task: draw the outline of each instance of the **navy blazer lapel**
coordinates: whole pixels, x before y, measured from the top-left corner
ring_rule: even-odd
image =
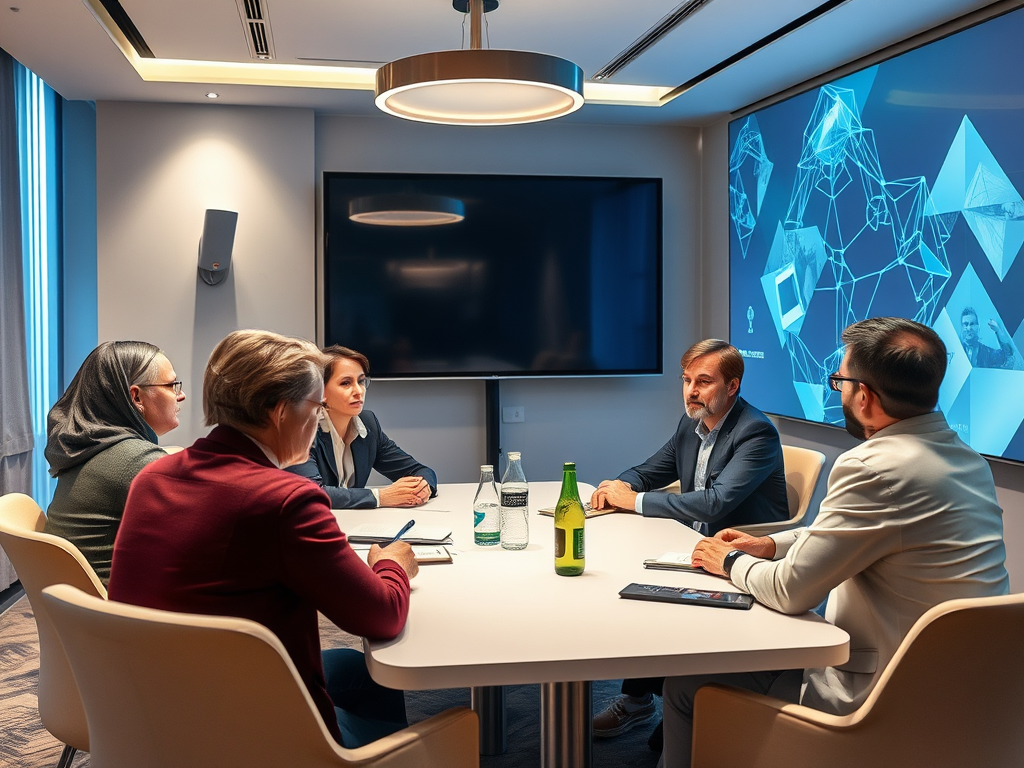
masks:
[[[679,460],[679,473],[681,490],[685,493],[693,490],[695,477],[696,464],[700,441],[695,431],[696,425],[692,419],[687,419],[685,430],[681,442],[681,454]]]
[[[745,401],[738,397],[733,407],[721,429],[713,447],[708,461],[709,477],[719,456],[731,455],[732,433],[738,422],[745,407]]]
[[[368,427],[366,438],[357,436],[350,445],[355,470],[354,487],[365,488],[372,467],[373,459],[371,455],[371,433]],[[366,426],[368,419],[362,422]]]
[[[324,458],[333,474],[333,478],[329,478],[321,477],[325,485],[329,485],[336,486],[340,484],[340,475],[335,455],[332,433],[321,429],[318,424],[317,440],[320,445],[320,453]]]

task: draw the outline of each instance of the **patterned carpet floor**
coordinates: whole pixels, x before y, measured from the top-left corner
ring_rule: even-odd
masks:
[[[33,614],[27,598],[22,598],[0,616],[0,768],[54,768],[63,748],[41,725],[36,706],[36,685],[38,673],[38,642]],[[504,755],[481,758],[481,768],[532,768],[540,763],[539,714],[539,686],[510,686],[507,691],[507,734],[508,750]],[[594,742],[593,768],[654,768],[659,757],[645,745],[650,728],[638,728],[616,739]],[[409,721],[416,722],[453,706],[469,706],[469,693],[466,688],[406,693]],[[344,633],[321,617],[321,635],[323,648],[360,646],[358,639]],[[619,681],[603,681],[594,684],[594,707],[597,712],[618,692]],[[89,754],[78,753],[71,768],[86,768],[89,764]]]

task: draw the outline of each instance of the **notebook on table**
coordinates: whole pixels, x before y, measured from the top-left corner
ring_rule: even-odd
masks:
[[[360,524],[346,532],[349,542],[357,544],[389,543],[399,532],[404,525],[400,523],[392,523],[370,522]],[[413,545],[429,545],[448,544],[452,543],[452,531],[450,526],[424,525],[417,523],[401,537],[401,540]]]

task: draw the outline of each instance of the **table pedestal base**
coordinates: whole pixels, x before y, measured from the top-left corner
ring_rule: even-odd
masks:
[[[541,768],[591,768],[592,758],[592,683],[587,682],[574,682],[545,683],[541,685]]]
[[[505,688],[500,686],[471,687],[471,707],[477,713],[479,721],[479,750],[481,755],[498,755],[503,754],[507,751],[506,734],[506,707]]]

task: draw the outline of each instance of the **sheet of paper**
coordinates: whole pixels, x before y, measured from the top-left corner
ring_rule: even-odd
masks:
[[[659,556],[656,560],[660,563],[683,565],[691,565],[691,553],[673,552],[666,552]]]

